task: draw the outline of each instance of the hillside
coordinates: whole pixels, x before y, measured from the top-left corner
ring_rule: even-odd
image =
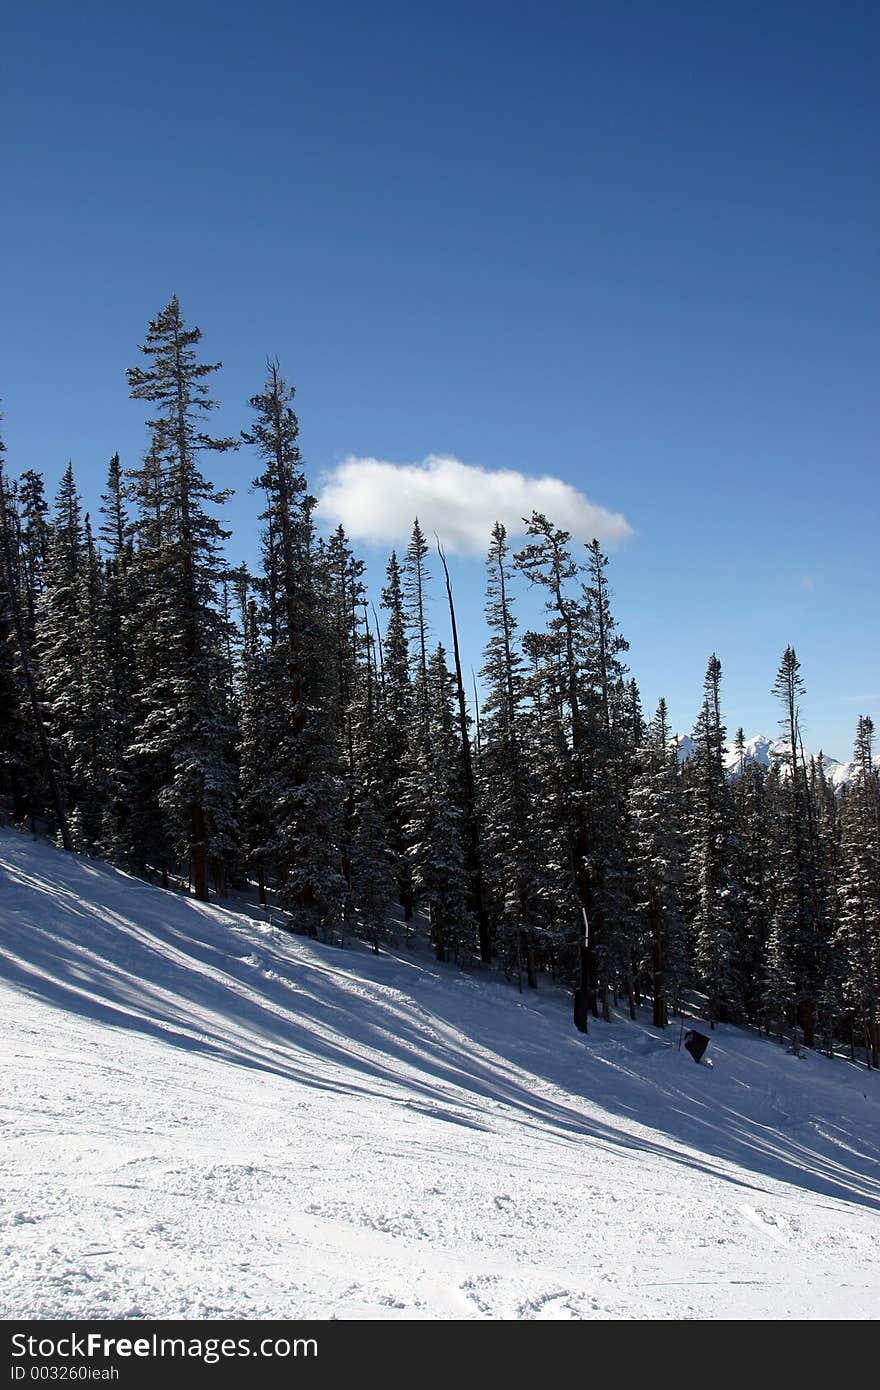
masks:
[[[4,1056],[0,1316],[10,1317],[665,1318],[873,1318],[880,1310],[880,1094],[875,1073],[813,1054],[800,1060],[756,1036],[721,1026],[711,1037],[711,1069],[678,1050],[678,1027],[660,1036],[645,1023],[616,1019],[583,1037],[571,1028],[569,996],[549,986],[523,997],[500,978],[462,973],[402,945],[376,956],[353,942],[343,950],[294,937],[240,914],[166,893],[98,864],[0,830],[0,1014]]]

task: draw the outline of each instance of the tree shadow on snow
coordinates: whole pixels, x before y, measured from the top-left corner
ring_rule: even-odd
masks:
[[[833,1100],[838,1064],[810,1060],[811,1076],[783,1075],[769,1043],[739,1035],[726,1050],[723,1030],[713,1040],[717,1068],[695,1067],[688,1056],[640,1025],[595,1025],[589,1039],[575,1033],[557,998],[529,995],[527,1004],[496,978],[481,979],[394,953],[345,952],[303,941],[68,856],[53,859],[24,838],[4,836],[0,884],[2,919],[0,978],[34,997],[82,1017],[152,1037],[171,1047],[270,1073],[327,1092],[384,1098],[470,1130],[494,1129],[507,1119],[583,1146],[586,1164],[591,1144],[656,1156],[748,1189],[726,1164],[832,1198],[880,1209],[880,1156],[874,1106],[866,1102],[863,1128]],[[615,1125],[615,1114],[652,1132],[634,1133]],[[823,1111],[815,1114],[815,1094],[823,1095]]]

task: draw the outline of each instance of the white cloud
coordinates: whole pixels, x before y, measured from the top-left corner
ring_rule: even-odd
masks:
[[[605,547],[612,547],[633,533],[624,517],[592,502],[573,486],[553,476],[535,478],[513,469],[489,470],[466,464],[453,457],[431,455],[419,464],[396,464],[374,458],[346,457],[324,479],[318,493],[318,518],[328,525],[342,524],[350,539],[389,545],[406,542],[416,516],[429,538],[435,531],[447,550],[485,555],[495,521],[503,522],[512,541],[525,535],[524,519],[534,510],[544,513],[557,527],[569,531],[576,540],[590,542],[595,536]]]

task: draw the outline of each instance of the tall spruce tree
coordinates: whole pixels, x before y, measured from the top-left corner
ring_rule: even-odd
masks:
[[[682,809],[676,753],[671,740],[665,701],[661,699],[640,751],[639,764],[629,794],[637,914],[643,927],[639,937],[649,968],[654,1027],[663,1028],[668,1023],[670,1008],[680,1008],[688,977],[687,949],[682,898],[684,859]]]
[[[348,714],[350,765],[352,769],[351,816],[348,873],[350,892],[358,933],[370,941],[376,953],[385,930],[389,904],[394,888],[392,853],[389,848],[384,794],[382,721],[380,691],[366,605],[363,604],[363,625],[357,642],[363,656],[354,665],[354,686]]]
[[[427,612],[427,590],[430,574],[427,564],[428,544],[416,517],[402,567],[402,590],[407,621],[408,634],[412,634],[416,648],[416,678],[414,683],[416,710],[425,727],[429,720],[429,702],[427,672],[428,661],[427,646],[430,630]]]
[[[725,731],[721,716],[720,699],[721,664],[714,652],[708,662],[704,683],[704,700],[693,735],[696,750],[688,766],[691,899],[695,928],[695,956],[700,984],[707,996],[709,1018],[713,1028],[716,1021],[733,1021],[741,1008],[741,983],[736,974],[736,952],[735,890],[732,874],[732,808],[723,755]]]
[[[529,580],[547,590],[545,606],[550,616],[547,641],[533,646],[534,652],[544,651],[543,678],[550,712],[547,727],[554,741],[559,764],[553,778],[563,798],[568,851],[578,896],[578,909],[566,926],[578,958],[577,981],[594,1015],[598,1015],[601,988],[603,1014],[608,1015],[606,988],[608,976],[607,925],[602,914],[603,905],[590,838],[590,824],[584,794],[588,748],[580,675],[584,646],[583,609],[568,591],[568,584],[582,572],[569,551],[570,533],[557,529],[543,513],[533,512],[527,526],[528,544],[514,556],[516,564]],[[564,911],[565,896],[557,906]]]
[[[53,757],[44,710],[41,703],[32,641],[27,619],[25,582],[21,573],[18,537],[20,528],[12,499],[7,490],[4,468],[5,447],[0,440],[0,616],[0,633],[12,644],[14,655],[6,665],[7,686],[14,701],[13,711],[7,717],[4,738],[7,771],[15,812],[27,811],[32,817],[40,807],[38,787],[25,775],[28,763],[22,760],[29,750],[29,743],[37,751],[43,775],[46,799],[65,850],[72,851],[73,847],[60,777]],[[32,744],[27,735],[32,731]]]
[[[771,866],[765,768],[754,758],[746,755],[744,734],[740,727],[735,738],[736,762],[730,792],[733,823],[732,854],[732,875],[735,886],[733,902],[734,922],[734,969],[742,987],[742,1001],[746,1016],[752,1023],[765,1022],[762,994],[763,970],[768,948],[771,909],[769,901]]]
[[[845,955],[843,990],[845,1002],[852,1014],[855,1034],[863,1039],[867,1066],[880,1067],[880,784],[873,756],[873,721],[863,715],[858,721],[854,751],[856,775],[846,797],[842,820],[840,900],[840,919],[834,943]]]
[[[228,536],[211,509],[221,506],[231,494],[215,488],[201,472],[199,458],[205,452],[223,452],[237,446],[233,439],[213,437],[203,427],[204,418],[215,407],[206,382],[221,365],[199,362],[196,350],[202,331],[185,327],[176,295],[149,325],[142,351],[149,365],[128,369],[129,394],[154,408],[147,422],[152,432],[152,449],[135,479],[142,520],[138,560],[145,603],[141,618],[153,627],[134,743],[140,759],[170,773],[170,782],[154,779],[161,811],[170,819],[173,846],[188,853],[195,896],[207,900],[209,865],[222,882],[226,844],[235,800],[235,770],[230,757],[232,734],[224,709],[223,627],[217,604],[219,582],[224,568],[220,545]]]
[[[487,890],[497,943],[505,968],[521,977],[524,967],[529,987],[537,987],[536,938],[542,919],[539,903],[541,884],[538,847],[534,838],[535,787],[525,745],[523,660],[515,644],[516,623],[510,587],[512,577],[506,528],[496,522],[487,558],[487,595],[485,613],[490,635],[480,673],[486,690],[481,721],[480,788]]]
[[[383,794],[388,841],[399,900],[407,922],[413,918],[414,896],[411,857],[407,854],[405,796],[405,789],[413,774],[410,736],[412,729],[414,695],[407,638],[401,571],[396,555],[393,551],[387,564],[386,585],[382,591],[382,604],[388,614],[382,664],[382,714],[384,759]]]
[[[465,844],[466,831],[461,791],[461,759],[453,710],[454,686],[442,645],[438,645],[427,665],[427,725],[416,724],[414,770],[407,786],[407,835],[413,870],[413,879],[420,901],[428,910],[431,939],[439,961],[471,955],[475,945],[474,922],[469,905]]]
[[[265,493],[262,546],[261,611],[255,612],[246,645],[248,668],[248,745],[242,754],[245,775],[243,795],[252,808],[262,804],[270,809],[254,819],[251,852],[261,874],[269,868],[284,907],[291,912],[300,928],[312,934],[333,927],[341,915],[346,887],[340,864],[342,789],[338,739],[339,699],[338,651],[333,647],[331,617],[321,599],[328,596],[326,568],[319,565],[313,522],[314,499],[307,493],[298,444],[299,423],[293,408],[294,389],[286,383],[276,362],[270,362],[264,389],[250,401],[255,421],[242,438],[257,451],[263,469],[254,484]]]
[[[136,639],[137,606],[132,582],[133,534],[125,503],[125,479],[117,452],[110,458],[106,489],[101,498],[102,523],[99,534],[104,546],[104,569],[100,618],[107,722],[105,733],[107,742],[108,784],[102,816],[101,842],[108,857],[116,862],[126,862],[131,858],[132,846],[130,831],[132,793],[127,760],[133,737],[133,706],[135,694],[135,676],[131,655]]]
[[[608,562],[595,538],[587,549],[586,576],[582,588],[583,659],[581,664],[582,710],[587,733],[585,753],[581,760],[584,808],[587,821],[593,913],[602,925],[602,964],[604,975],[616,993],[624,989],[634,1018],[640,977],[637,920],[633,913],[628,814],[628,792],[635,764],[635,753],[643,733],[637,690],[627,685],[623,656],[629,646],[619,631],[612,612],[606,573]]]
[[[823,947],[817,913],[816,850],[811,805],[801,747],[800,704],[804,686],[794,648],[786,646],[772,690],[783,706],[782,728],[785,747],[783,762],[786,774],[776,786],[775,809],[776,861],[774,903],[768,954],[768,979],[772,982],[775,1006],[783,1011],[795,1032],[795,1046],[798,1042],[797,1030],[801,1030],[806,1047],[814,1044],[817,995],[824,972]]]

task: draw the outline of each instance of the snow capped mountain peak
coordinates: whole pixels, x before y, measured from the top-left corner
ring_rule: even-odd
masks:
[[[679,764],[686,762],[692,757],[696,749],[696,745],[694,739],[688,735],[674,737],[673,742],[676,746],[677,754],[677,760]]]
[[[783,739],[772,739],[762,734],[757,734],[744,741],[742,755],[744,760],[754,762],[766,768],[770,768],[776,762],[784,763],[789,755],[789,744]],[[739,771],[740,756],[734,740],[725,745],[724,762],[729,771]]]
[[[764,734],[756,734],[743,741],[742,756],[745,762],[753,762],[768,770],[775,765],[779,765],[781,776],[787,775],[789,754],[789,744],[785,738],[771,738]],[[841,762],[823,753],[804,752],[804,760],[808,770],[813,761],[822,766],[826,779],[836,790],[847,785],[854,779],[857,769],[853,761]],[[681,735],[674,739],[679,764],[688,761],[696,751],[696,741],[689,735]],[[726,769],[734,776],[740,773],[740,755],[734,739],[725,745],[723,758]]]

